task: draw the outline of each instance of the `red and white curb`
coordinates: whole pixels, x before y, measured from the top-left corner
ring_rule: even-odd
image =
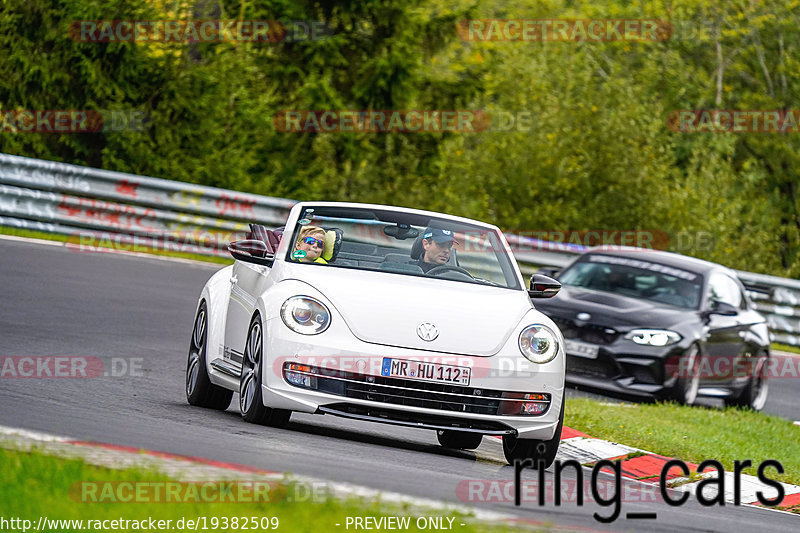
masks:
[[[652,485],[658,485],[664,465],[674,459],[636,448],[592,437],[584,433],[564,426],[558,453],[556,459],[560,461],[575,460],[587,467],[592,467],[601,460],[621,461],[621,477]],[[772,499],[778,496],[777,489],[761,482],[756,476],[740,474],[739,502],[743,505],[752,505],[781,512],[796,507],[800,507],[800,486],[783,483],[784,497],[780,505],[775,508],[761,506],[756,495],[760,491],[763,498]],[[718,476],[716,469],[711,468],[700,474],[696,474],[694,481],[679,475],[680,468],[672,468],[667,476],[667,485],[670,489],[689,493],[696,495],[699,483],[706,478]],[[734,472],[724,472],[724,496],[726,503],[734,503]],[[691,472],[696,472],[698,465],[684,461]],[[713,498],[714,495],[703,491],[705,498]],[[499,438],[493,442],[500,443]]]

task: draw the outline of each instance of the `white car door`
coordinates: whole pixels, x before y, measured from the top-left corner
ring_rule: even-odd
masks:
[[[245,262],[237,260],[234,265],[230,281],[231,289],[226,322],[224,358],[237,366],[241,365],[244,348],[249,326],[256,309],[257,298],[264,289],[267,277],[272,269],[265,266]]]

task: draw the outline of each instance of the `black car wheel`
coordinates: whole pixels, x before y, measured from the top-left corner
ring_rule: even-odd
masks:
[[[564,415],[564,404],[562,404],[559,420],[554,436],[548,440],[524,439],[519,438],[515,435],[507,435],[503,437],[503,450],[506,460],[513,465],[518,461],[524,461],[530,458],[533,462],[533,468],[539,468],[540,464],[543,463],[542,468],[547,468],[554,462],[558,449],[561,437]]]
[[[761,353],[756,359],[753,371],[746,386],[738,395],[725,399],[725,405],[742,408],[749,408],[758,411],[762,410],[765,406],[768,394],[767,368],[768,362],[768,357]]]
[[[437,430],[437,438],[441,446],[448,448],[467,450],[473,450],[480,446],[483,437],[481,434],[475,433],[462,432],[453,430]]]
[[[670,398],[684,405],[693,405],[696,401],[698,393],[700,380],[700,372],[702,357],[698,346],[694,343],[685,353],[679,363],[678,377],[672,389]]]
[[[220,410],[226,410],[231,402],[233,392],[229,390],[211,383],[206,368],[207,320],[207,309],[205,301],[201,301],[194,324],[187,363],[185,390],[188,403],[192,405]]]
[[[240,411],[244,420],[252,423],[269,425],[275,427],[284,427],[290,419],[291,411],[266,407],[263,403],[262,392],[262,373],[263,337],[260,316],[256,315],[251,322],[245,346],[239,390],[239,401]]]

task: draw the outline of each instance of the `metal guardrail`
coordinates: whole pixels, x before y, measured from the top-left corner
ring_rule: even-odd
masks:
[[[249,221],[271,226],[281,226],[285,221],[293,201],[168,180],[16,156],[0,154],[0,225],[74,237],[77,244],[88,235],[100,240],[114,240],[113,244],[149,246],[217,256],[227,256],[227,243],[242,236],[248,229]],[[748,289],[748,293],[769,322],[775,342],[800,347],[800,281],[741,271],[737,273]],[[555,243],[508,234],[507,238],[523,271],[530,274],[541,266],[564,267],[586,248],[580,245]]]
[[[247,222],[256,221],[266,225],[280,225],[286,220],[293,201],[167,180],[15,156],[0,153],[0,225],[73,236],[77,239],[93,230],[98,240],[110,237],[120,242],[169,247],[195,244],[189,250],[201,254],[227,256],[225,249],[234,234],[242,235],[248,228]]]

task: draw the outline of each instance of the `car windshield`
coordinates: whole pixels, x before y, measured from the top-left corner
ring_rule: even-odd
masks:
[[[701,291],[701,276],[693,272],[657,263],[634,259],[600,255],[590,255],[571,266],[559,275],[559,280],[563,285],[582,287],[687,308],[695,309],[699,307]]]
[[[367,208],[310,206],[303,210],[293,234],[286,260],[330,267],[376,271],[399,275],[429,277],[520,290],[520,286],[513,261],[498,231],[453,220],[425,215]]]

